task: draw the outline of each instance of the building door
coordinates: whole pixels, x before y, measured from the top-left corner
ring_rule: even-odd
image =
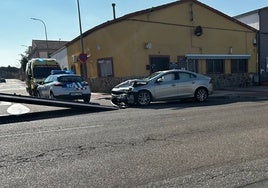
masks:
[[[151,73],[164,70],[168,70],[169,68],[169,56],[152,56],[151,55],[150,60]]]

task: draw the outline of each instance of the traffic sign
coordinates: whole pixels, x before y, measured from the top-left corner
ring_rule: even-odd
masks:
[[[84,63],[87,61],[87,54],[85,53],[80,53],[78,57],[81,62]]]

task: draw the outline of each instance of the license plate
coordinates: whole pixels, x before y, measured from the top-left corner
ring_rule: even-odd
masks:
[[[83,94],[80,92],[74,92],[69,94],[72,96],[81,96]]]

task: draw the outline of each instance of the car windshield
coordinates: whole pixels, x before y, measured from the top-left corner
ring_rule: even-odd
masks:
[[[58,78],[58,81],[61,82],[82,82],[82,78],[79,76],[62,76]]]
[[[51,74],[51,70],[59,70],[61,69],[57,66],[51,66],[47,67],[43,66],[36,66],[33,68],[34,72],[33,70],[34,74],[34,78],[40,79],[41,78],[45,78]]]
[[[153,73],[147,77],[146,77],[142,79],[148,81],[157,76],[162,72],[155,72]]]

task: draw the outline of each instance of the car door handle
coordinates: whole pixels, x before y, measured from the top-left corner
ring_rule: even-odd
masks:
[[[174,87],[177,85],[175,84],[170,85],[173,87]]]
[[[195,84],[195,81],[192,81],[192,84]]]

